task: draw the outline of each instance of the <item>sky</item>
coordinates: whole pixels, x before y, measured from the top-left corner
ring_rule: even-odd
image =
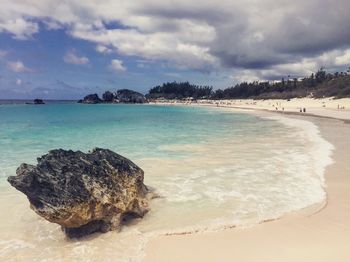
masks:
[[[34,98],[55,99],[79,99],[89,93],[102,93],[107,90],[127,88],[146,93],[151,87],[170,81],[189,81],[195,84],[212,86],[216,88],[225,88],[243,81],[279,80],[283,77],[301,77],[309,75],[322,67],[330,71],[346,71],[350,64],[350,0],[219,0],[215,1],[203,0],[66,0],[0,0],[0,99],[30,99]]]

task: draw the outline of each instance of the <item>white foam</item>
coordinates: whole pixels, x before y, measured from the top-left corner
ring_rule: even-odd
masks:
[[[309,121],[292,118],[277,116],[271,117],[266,117],[266,118],[275,120],[279,121],[285,125],[289,127],[299,128],[308,138],[312,143],[311,155],[314,163],[314,167],[319,178],[322,183],[322,186],[325,187],[325,177],[324,179],[325,168],[329,165],[333,163],[333,159],[331,157],[332,153],[335,148],[333,144],[330,143],[321,136],[320,131],[318,126],[313,123]]]
[[[163,233],[174,234],[212,230],[217,230],[228,227],[253,225],[267,220],[276,219],[289,212],[296,211],[323,201],[326,196],[325,190],[324,173],[326,166],[332,163],[331,154],[334,147],[321,137],[317,126],[308,121],[279,117],[269,117],[268,119],[282,123],[287,128],[280,131],[285,137],[280,140],[271,138],[271,145],[262,150],[256,152],[267,152],[270,157],[259,159],[242,159],[240,165],[214,167],[211,171],[207,170],[190,174],[177,174],[175,178],[170,179],[169,187],[165,188],[167,200],[171,202],[180,202],[184,205],[189,204],[193,213],[202,212],[200,200],[204,200],[206,207],[217,213],[215,217],[200,220],[191,213],[187,215],[193,218],[191,226],[185,223],[182,227],[177,225],[158,231]],[[290,142],[284,147],[284,139],[290,140],[296,144]],[[249,156],[249,152],[254,152],[255,148],[246,152],[244,156]],[[221,151],[225,150],[218,140]],[[269,143],[268,137],[264,142]],[[255,165],[248,162],[255,161]],[[178,213],[185,212],[178,209]],[[222,213],[217,212],[221,208]],[[254,143],[260,144],[259,140]],[[159,183],[159,188],[163,187]]]

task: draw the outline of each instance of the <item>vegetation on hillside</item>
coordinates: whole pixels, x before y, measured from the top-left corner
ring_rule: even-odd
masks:
[[[180,99],[192,97],[194,99],[208,98],[215,99],[243,99],[247,98],[262,99],[286,99],[298,97],[304,97],[308,96],[317,98],[326,97],[335,97],[337,98],[350,97],[350,72],[328,73],[322,68],[308,77],[301,79],[296,78],[272,82],[266,81],[243,82],[231,87],[224,89],[220,89],[213,91],[212,87],[206,86],[201,86],[193,85],[187,82],[179,82],[166,83],[161,86],[157,86],[151,89],[147,96],[150,99],[162,98],[169,99]]]
[[[188,82],[169,82],[162,85],[154,87],[150,89],[146,97],[152,99],[162,98],[169,99],[181,99],[191,97],[195,99],[204,98],[209,98],[213,93],[213,88],[209,86],[200,86],[191,84]]]

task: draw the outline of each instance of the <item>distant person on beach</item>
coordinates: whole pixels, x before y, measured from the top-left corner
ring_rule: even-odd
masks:
[[[306,112],[306,108],[303,108],[303,112],[305,113]]]

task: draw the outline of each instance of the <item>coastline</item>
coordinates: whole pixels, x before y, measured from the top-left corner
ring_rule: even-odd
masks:
[[[333,157],[334,163],[327,167],[325,173],[327,198],[325,202],[309,208],[288,214],[279,219],[265,222],[249,228],[228,228],[221,231],[181,235],[162,236],[151,239],[145,246],[145,257],[143,261],[228,261],[234,259],[240,261],[350,261],[350,177],[349,173],[350,169],[348,162],[350,155],[348,148],[350,148],[350,125],[346,123],[350,118],[350,110],[343,110],[339,118],[338,110],[321,108],[309,108],[310,113],[299,113],[296,108],[284,108],[284,111],[266,108],[261,105],[253,104],[249,101],[240,100],[241,104],[228,104],[224,102],[220,105],[204,103],[196,104],[190,106],[208,106],[222,108],[233,108],[233,110],[252,110],[259,114],[276,115],[276,112],[288,114],[289,118],[307,120],[317,125],[321,132],[321,136],[335,146]],[[327,112],[327,114],[320,114],[320,112]],[[310,216],[310,209],[314,210]],[[346,99],[347,104],[350,99]]]
[[[337,99],[329,98],[314,99],[312,98],[295,98],[288,100],[277,99],[261,100],[245,99],[223,100],[199,100],[196,102],[187,102],[172,100],[161,102],[154,102],[150,104],[159,105],[178,105],[199,106],[203,106],[217,108],[230,108],[246,110],[253,110],[263,112],[273,112],[281,114],[291,115],[314,116],[325,118],[338,119],[350,121],[350,98]],[[301,112],[304,108],[306,112]]]

